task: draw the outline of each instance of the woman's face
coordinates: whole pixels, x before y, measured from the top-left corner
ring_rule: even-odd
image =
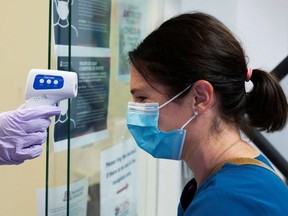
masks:
[[[149,84],[137,70],[132,66],[131,69],[131,74],[130,91],[134,102],[143,103],[158,103],[161,105],[170,99],[165,92],[167,92],[167,87],[159,84],[153,83],[153,87]],[[166,105],[160,109],[159,122],[159,129],[163,131],[170,131],[175,129],[179,129],[193,116],[193,112],[189,103],[189,100],[186,99],[187,96],[180,99],[176,99]]]

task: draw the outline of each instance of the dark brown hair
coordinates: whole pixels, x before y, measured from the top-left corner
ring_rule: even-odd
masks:
[[[235,123],[241,128],[245,127],[247,123],[256,128],[270,132],[282,129],[285,125],[287,121],[287,111],[288,109],[286,97],[277,79],[273,75],[258,69],[254,69],[251,80],[254,86],[252,92],[246,93],[245,89],[245,83],[247,71],[247,65],[245,55],[240,43],[233,35],[226,26],[214,17],[203,13],[188,13],[179,15],[168,20],[150,34],[140,43],[138,47],[129,53],[129,58],[134,67],[139,71],[148,82],[155,82],[167,86],[170,90],[169,94],[173,96],[198,80],[205,80],[211,83],[219,100],[217,104],[222,118],[229,122]],[[247,116],[245,119],[245,112]]]

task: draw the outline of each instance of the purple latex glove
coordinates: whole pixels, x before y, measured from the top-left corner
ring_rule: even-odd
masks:
[[[49,118],[60,113],[60,109],[55,106],[46,105],[29,108],[24,104],[16,110],[5,112],[0,113],[0,165],[17,164],[23,163],[26,159],[32,159],[37,157],[41,154],[42,150],[42,144],[46,141],[47,133],[46,129],[48,128],[51,122]]]

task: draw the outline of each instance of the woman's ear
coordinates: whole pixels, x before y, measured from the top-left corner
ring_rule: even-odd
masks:
[[[194,99],[194,105],[196,110],[201,113],[214,104],[214,89],[212,85],[207,81],[203,80],[200,80],[194,83],[192,88]]]

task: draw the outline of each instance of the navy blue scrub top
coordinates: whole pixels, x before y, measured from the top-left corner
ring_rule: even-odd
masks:
[[[178,216],[213,216],[211,215],[228,216],[288,216],[288,189],[284,182],[274,173],[262,167],[253,165],[238,165],[226,163],[221,169],[207,178],[198,189],[195,179],[192,179],[184,188],[182,193],[178,210]],[[263,162],[271,167],[268,161],[263,155],[259,155],[256,159]]]

